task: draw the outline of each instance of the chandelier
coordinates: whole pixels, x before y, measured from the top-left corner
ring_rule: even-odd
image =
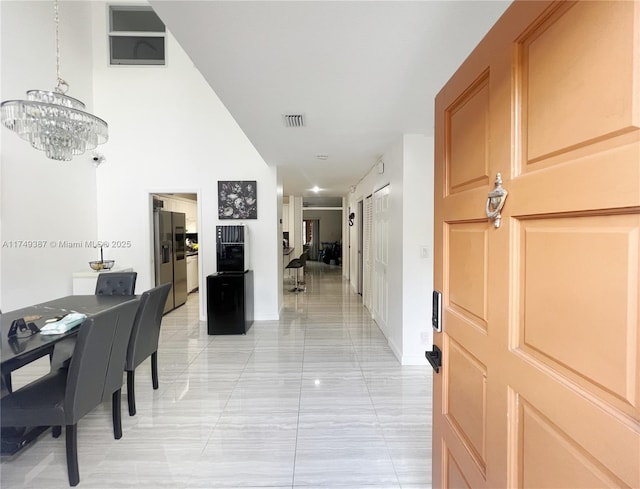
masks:
[[[38,90],[30,90],[26,92],[27,100],[10,100],[0,103],[0,119],[2,124],[9,129],[16,132],[21,138],[29,142],[34,148],[45,152],[48,158],[61,161],[70,161],[73,156],[82,154],[108,141],[108,126],[105,121],[85,111],[85,104],[74,98],[65,95],[69,86],[60,76],[60,66],[58,0],[55,0],[56,64],[57,83],[54,91]]]

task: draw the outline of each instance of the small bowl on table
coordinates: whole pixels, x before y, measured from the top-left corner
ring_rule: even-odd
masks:
[[[114,266],[115,262],[114,260],[101,260],[97,261],[90,261],[89,264],[91,269],[95,271],[108,270],[112,268]]]

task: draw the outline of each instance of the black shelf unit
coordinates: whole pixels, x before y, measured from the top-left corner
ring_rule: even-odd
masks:
[[[217,273],[207,276],[207,326],[209,335],[240,334],[246,334],[253,322],[253,271],[249,270],[243,272],[227,272]]]

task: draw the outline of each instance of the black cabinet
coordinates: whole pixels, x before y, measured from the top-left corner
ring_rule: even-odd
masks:
[[[233,273],[229,272],[212,274],[207,277],[207,309],[208,335],[237,334],[245,334],[253,323],[253,273],[250,269],[246,271]]]

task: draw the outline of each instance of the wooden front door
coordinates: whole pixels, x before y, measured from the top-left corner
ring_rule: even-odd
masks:
[[[434,334],[434,343],[442,350],[443,368],[434,377],[433,488],[565,488],[640,487],[640,1],[537,2],[517,1],[509,9],[436,97],[435,288],[443,292],[443,332]],[[508,193],[498,229],[485,216],[488,191],[492,191],[498,172]]]

